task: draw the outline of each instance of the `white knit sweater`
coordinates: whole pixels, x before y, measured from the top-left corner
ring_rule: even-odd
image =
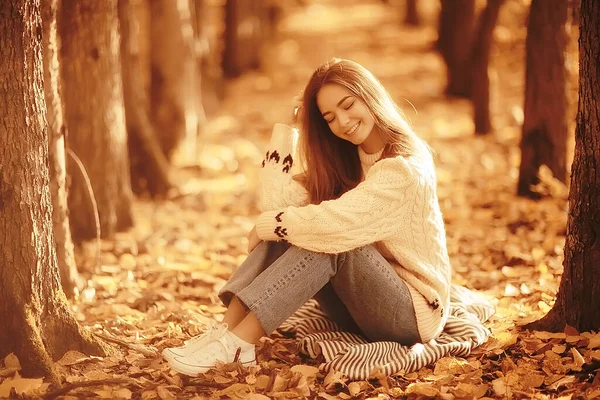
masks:
[[[263,211],[256,223],[257,234],[262,240],[269,241],[285,240],[296,246],[313,251],[327,253],[340,253],[373,243],[381,253],[394,267],[408,285],[413,299],[420,336],[424,343],[436,338],[442,331],[448,315],[451,271],[446,245],[445,230],[436,192],[436,177],[433,162],[430,158],[426,162],[401,156],[379,160],[382,153],[367,154],[358,148],[365,178],[358,186],[334,200],[325,201],[317,205],[309,204],[307,190],[292,178],[291,170],[296,154],[298,131],[282,124],[276,124],[261,172],[260,204]]]

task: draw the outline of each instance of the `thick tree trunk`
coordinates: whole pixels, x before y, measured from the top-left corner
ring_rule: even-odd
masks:
[[[151,69],[152,73],[151,90],[151,112],[155,129],[157,133],[164,153],[168,160],[172,159],[176,150],[182,150],[185,158],[194,157],[195,153],[198,120],[194,104],[195,90],[196,68],[194,56],[194,38],[189,5],[186,1],[154,0],[150,2],[151,22]],[[185,146],[178,147],[185,141]]]
[[[141,37],[137,18],[136,7],[140,7],[143,3],[135,5],[129,0],[119,0],[119,17],[121,42],[122,77],[126,120],[127,124],[130,165],[132,187],[135,193],[140,194],[147,192],[153,197],[166,194],[169,189],[173,186],[169,178],[170,166],[162,150],[149,117],[149,102],[140,77],[143,73],[143,68],[149,68],[149,64],[145,64],[140,60],[139,53]]]
[[[49,185],[48,154],[48,141],[45,117],[46,113],[43,86],[42,44],[41,40],[42,24],[39,3],[28,0],[3,1],[0,10],[0,72],[0,96],[6,103],[0,110],[0,159],[2,163],[0,170],[0,298],[0,359],[13,351],[20,360],[26,375],[43,375],[55,380],[59,379],[51,361],[60,357],[68,350],[77,350],[90,354],[104,354],[103,350],[78,324],[70,312],[66,298],[60,286],[52,222],[52,203]]]
[[[569,198],[569,208],[565,249],[564,270],[555,305],[543,319],[527,326],[534,329],[562,331],[567,323],[581,331],[599,330],[600,326],[600,248],[599,234],[600,230],[600,193],[600,114],[597,109],[600,102],[600,49],[597,45],[600,41],[600,3],[596,0],[581,0],[579,52],[579,98],[574,157]]]
[[[61,56],[61,68],[67,124],[69,128],[68,143],[70,148],[82,162],[88,175],[97,202],[102,236],[111,237],[115,232],[129,228],[133,224],[129,166],[126,143],[127,139],[123,104],[117,11],[117,0],[63,0],[60,33],[62,41]],[[90,239],[96,236],[95,220],[90,203],[89,192],[81,171],[73,163],[69,163],[68,169],[71,180],[69,199],[70,220],[74,240]]]
[[[504,0],[488,0],[487,4],[481,16],[480,21],[472,51],[470,63],[472,75],[471,98],[473,104],[474,112],[475,134],[487,134],[492,130],[489,106],[489,96],[490,85],[488,71],[493,33],[498,17],[501,6]]]
[[[469,61],[470,51],[474,39],[475,15],[475,0],[442,0],[439,21],[439,29],[437,47],[444,60],[446,65],[447,80],[446,95],[469,98],[471,86],[470,66]]]
[[[406,8],[404,22],[406,25],[417,26],[421,25],[421,21],[420,16],[418,10],[418,0],[406,0]]]
[[[50,187],[53,209],[53,228],[56,244],[56,251],[62,286],[68,297],[73,297],[77,288],[78,274],[74,256],[74,247],[72,241],[67,210],[66,174],[65,129],[60,91],[60,84],[57,41],[57,18],[58,0],[42,0],[43,45],[44,53],[43,61],[44,71],[44,91],[47,110],[49,149],[49,157]]]
[[[566,184],[567,178],[566,154],[567,136],[567,104],[565,54],[567,42],[566,26],[568,17],[568,4],[563,0],[533,0],[530,9],[526,46],[527,56],[523,135],[521,146],[522,157],[517,191],[518,195],[525,196],[533,195],[530,187],[538,182],[539,167],[543,164],[548,166],[556,178]]]
[[[264,21],[262,0],[228,0],[225,5],[225,46],[223,56],[223,70],[225,75],[229,77],[235,77],[248,70],[260,67],[260,57],[263,39],[263,25]]]

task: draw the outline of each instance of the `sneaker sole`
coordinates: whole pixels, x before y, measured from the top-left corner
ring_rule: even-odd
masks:
[[[203,374],[207,372],[211,369],[215,367],[214,365],[209,367],[195,367],[189,366],[185,364],[180,363],[175,360],[169,361],[169,365],[173,371],[192,377],[196,377],[200,374]],[[250,361],[240,363],[245,367],[256,365],[256,360],[252,360]]]

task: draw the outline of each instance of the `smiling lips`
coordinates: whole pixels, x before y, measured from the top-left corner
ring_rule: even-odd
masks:
[[[349,130],[346,133],[347,136],[351,136],[357,131],[359,126],[360,126],[361,122],[359,121]]]

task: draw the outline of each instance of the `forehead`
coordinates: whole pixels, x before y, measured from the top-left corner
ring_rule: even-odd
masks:
[[[337,103],[342,99],[347,96],[352,96],[353,94],[345,87],[341,85],[334,83],[324,85],[317,94],[317,105],[322,113],[323,112],[334,110],[337,106]]]

